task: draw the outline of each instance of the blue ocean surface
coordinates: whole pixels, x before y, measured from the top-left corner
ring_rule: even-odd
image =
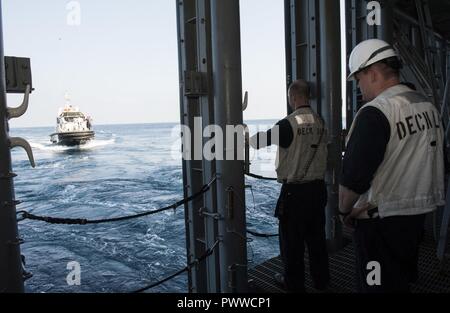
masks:
[[[32,145],[37,166],[32,170],[24,151],[15,148],[12,153],[14,172],[19,175],[14,179],[16,198],[22,201],[17,210],[26,210],[34,214],[56,217],[99,219],[129,215],[167,206],[182,199],[182,171],[179,134],[175,124],[147,124],[143,125],[125,125],[95,126],[96,138],[85,145],[73,148],[51,145],[49,136],[54,128],[28,128],[11,130],[11,136],[25,137]],[[21,247],[21,252],[26,258],[26,269],[34,274],[26,283],[26,291],[35,293],[128,292],[144,287],[169,275],[186,266],[184,206],[175,211],[169,211],[133,220],[105,224],[78,226],[54,225],[28,220],[19,222],[19,234],[26,241]],[[277,221],[273,214],[280,187],[276,182],[246,178],[247,229],[263,233],[277,233]],[[278,238],[258,238],[248,235],[248,254],[249,268],[279,254]],[[274,177],[275,148],[252,152],[252,172],[262,175]],[[182,275],[148,292],[187,292],[187,274]],[[72,268],[68,268],[68,262],[78,262],[81,267],[81,285],[69,286],[66,279]],[[256,121],[248,123],[252,132],[267,129],[274,121]]]

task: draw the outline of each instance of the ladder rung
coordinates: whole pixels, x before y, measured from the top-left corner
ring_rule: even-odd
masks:
[[[195,16],[191,18],[186,21],[186,24],[195,24],[197,19],[197,17]]]
[[[203,238],[196,238],[196,241],[205,245],[206,245],[206,240]]]

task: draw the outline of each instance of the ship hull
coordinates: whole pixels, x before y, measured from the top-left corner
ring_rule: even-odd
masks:
[[[51,135],[51,139],[52,143],[59,145],[70,146],[75,146],[84,144],[91,140],[95,137],[95,133],[92,131],[83,131],[81,132],[71,132],[59,133],[55,133]]]

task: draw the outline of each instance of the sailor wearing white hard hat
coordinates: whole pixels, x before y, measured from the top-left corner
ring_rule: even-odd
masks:
[[[377,39],[370,39],[359,44],[352,51],[349,62],[350,73],[348,80],[357,80],[363,99],[367,103],[359,110],[349,131],[343,163],[339,196],[339,210],[347,224],[355,225],[354,239],[355,239],[358,290],[364,292],[408,292],[410,283],[416,279],[418,247],[426,214],[435,210],[437,206],[444,204],[444,177],[443,132],[439,122],[441,117],[434,105],[423,95],[400,83],[399,73],[401,66],[398,54],[387,42]],[[376,261],[381,267],[378,279],[369,284],[369,263]]]

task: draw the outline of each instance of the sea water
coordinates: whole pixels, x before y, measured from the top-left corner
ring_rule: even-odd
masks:
[[[54,128],[36,128],[12,129],[11,136],[25,137],[32,145],[37,167],[32,169],[24,152],[18,148],[13,150],[13,171],[19,175],[14,179],[16,198],[24,202],[16,209],[25,210],[37,215],[74,218],[99,219],[129,215],[167,206],[183,198],[182,169],[179,134],[175,124],[148,124],[144,125],[124,125],[96,126],[96,139],[79,147],[64,147],[51,144],[49,135],[53,132]],[[73,226],[48,224],[36,221],[26,220],[19,223],[20,236],[25,240],[20,249],[26,260],[26,269],[34,275],[26,283],[26,292],[130,292],[155,282],[183,268],[187,264],[185,233],[184,206],[173,210],[133,220],[95,225]],[[247,228],[260,233],[277,233],[277,221],[273,214],[280,187],[276,182],[246,178]],[[278,238],[259,238],[248,235],[247,243],[249,268],[279,254]],[[275,148],[261,150],[256,154],[252,151],[252,172],[274,178]],[[183,274],[148,292],[188,292],[187,275]],[[80,285],[70,285],[67,279],[71,272],[70,262],[77,262],[80,266]],[[274,121],[256,121],[248,123],[252,132],[267,129]]]

